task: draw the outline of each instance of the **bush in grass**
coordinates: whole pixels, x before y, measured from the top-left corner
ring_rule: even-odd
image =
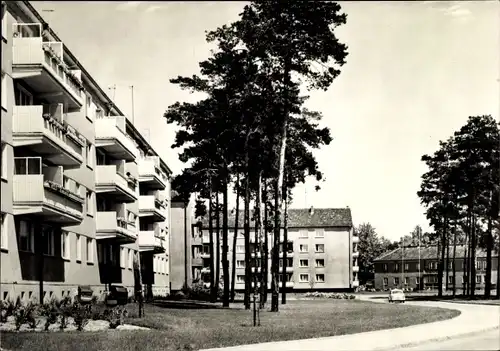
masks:
[[[67,296],[62,299],[58,302],[58,309],[60,317],[60,327],[59,325],[60,330],[64,330],[67,326],[68,324],[68,320],[72,315],[72,301],[71,297]]]
[[[40,316],[41,316],[45,317],[44,330],[48,332],[50,325],[57,323],[58,318],[60,314],[59,305],[59,303],[56,298],[52,298],[51,300],[39,306],[39,310]]]
[[[119,326],[123,324],[124,318],[126,317],[127,313],[126,309],[123,307],[114,307],[116,308],[109,309],[109,313],[107,313],[107,317],[106,319],[109,323],[110,330],[111,329],[115,329]]]
[[[13,315],[15,319],[15,327],[18,332],[23,324],[27,324],[32,329],[36,328],[37,323],[35,318],[37,309],[36,304],[30,301],[25,305],[21,304],[16,306]]]
[[[0,303],[1,314],[0,315],[0,322],[7,322],[7,318],[14,315],[15,310],[21,306],[22,305],[20,297],[18,297],[15,301],[11,299],[9,299],[5,301],[2,300]]]
[[[82,331],[83,329],[88,323],[92,316],[92,305],[83,305],[77,301],[73,303],[71,311],[72,317],[73,315],[74,322],[78,331]]]

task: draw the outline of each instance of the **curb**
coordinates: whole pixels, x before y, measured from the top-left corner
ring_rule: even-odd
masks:
[[[416,342],[394,345],[390,347],[385,347],[372,349],[372,351],[380,351],[384,350],[386,351],[396,349],[407,348],[424,345],[428,343],[444,341],[450,340],[456,338],[460,338],[474,336],[478,334],[495,330],[500,329],[500,326],[496,326],[494,327],[490,327],[466,333],[453,335],[449,336],[437,337]]]

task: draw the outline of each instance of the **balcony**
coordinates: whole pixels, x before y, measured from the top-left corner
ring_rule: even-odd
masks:
[[[352,254],[352,258],[358,258],[359,256],[359,251],[354,251]]]
[[[39,216],[42,221],[58,223],[62,225],[72,225],[79,224],[83,218],[83,205],[85,201],[81,191],[82,186],[73,180],[63,175],[63,169],[61,166],[49,167],[42,166],[42,161],[40,157],[27,157],[23,158],[14,158],[15,167],[13,179],[13,195],[14,215],[32,215]]]
[[[163,238],[161,238],[161,234],[159,228],[156,228],[156,230],[146,231],[139,231],[139,248],[141,252],[148,251],[153,251],[156,253],[161,253],[165,252],[165,247]]]
[[[355,288],[359,287],[359,282],[358,280],[354,280],[352,283],[352,287]]]
[[[149,157],[145,157],[140,159],[138,163],[139,173],[139,181],[147,186],[151,189],[160,190],[164,190],[166,187],[165,175],[161,172],[160,165],[160,161],[159,157],[155,156],[151,156]]]
[[[85,147],[85,138],[79,134],[76,130],[64,121],[63,107],[60,103],[55,105],[13,106],[13,139],[14,147],[25,147],[40,155],[45,159],[56,165],[73,166],[80,166],[83,162],[83,151]]]
[[[204,234],[202,238],[202,243],[205,244],[209,244],[210,242],[210,238],[209,234],[204,235],[206,234]]]
[[[128,203],[135,202],[137,197],[133,180],[134,179],[128,178],[119,171],[119,166],[115,165],[98,165],[96,168],[96,192],[112,196],[118,202]]]
[[[210,258],[210,253],[206,252],[202,252],[201,254],[200,252],[200,255],[202,259],[206,259]]]
[[[286,272],[288,273],[292,273],[294,270],[293,266],[287,266],[286,268]],[[280,268],[282,272],[282,267],[280,267]]]
[[[126,117],[122,116],[109,116],[105,117],[97,118],[95,122],[96,134],[95,138],[96,146],[105,150],[107,154],[116,159],[123,160],[129,162],[134,161],[138,158],[139,154],[138,148],[137,148],[132,140],[126,133]]]
[[[353,236],[352,239],[352,243],[355,244],[359,243],[359,237],[357,236]]]
[[[154,195],[141,195],[139,198],[139,217],[153,217],[153,221],[158,222],[164,222],[167,218],[166,211],[164,205],[159,198]]]
[[[192,258],[192,266],[198,266],[196,267],[203,266],[203,258],[199,254],[197,255],[196,256]]]
[[[353,266],[352,269],[352,271],[355,273],[359,272],[359,266],[355,265],[357,266]]]
[[[210,272],[210,268],[208,267],[204,267],[201,269],[201,273],[204,274],[209,274]]]
[[[96,215],[96,239],[112,239],[116,240],[121,244],[134,243],[137,238],[136,232],[131,230],[127,228],[127,222],[125,218],[118,216],[117,212],[113,211],[98,211]]]
[[[290,257],[290,258],[294,256],[294,252],[292,251],[288,251],[287,254],[287,258]],[[284,256],[284,252],[282,250],[279,254],[281,258],[282,257]]]
[[[259,272],[261,272],[261,267],[251,267],[251,271],[252,273],[257,272],[261,273]]]
[[[82,92],[83,86],[81,80],[81,71],[77,70],[71,70],[64,61],[64,54],[63,43],[59,42],[45,42],[41,36],[42,29],[40,24],[14,24],[13,33],[13,42],[12,73],[14,79],[21,79],[35,91],[41,94],[39,97],[45,99],[51,103],[60,103],[65,104],[72,108],[79,108],[83,106],[84,102],[84,96]]]

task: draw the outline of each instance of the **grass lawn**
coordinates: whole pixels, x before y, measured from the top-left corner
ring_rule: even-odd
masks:
[[[126,323],[155,328],[148,331],[109,331],[101,332],[2,333],[2,347],[9,350],[160,350],[165,351],[190,350],[274,341],[320,337],[347,334],[398,327],[447,319],[457,316],[459,312],[454,310],[409,306],[401,304],[380,304],[356,300],[338,300],[327,299],[308,301],[291,301],[286,305],[280,305],[280,313],[272,313],[265,310],[261,311],[261,327],[252,328],[252,315],[250,311],[245,311],[240,304],[228,309],[192,309],[168,308],[152,305],[146,305],[146,317],[141,319],[129,318]]]

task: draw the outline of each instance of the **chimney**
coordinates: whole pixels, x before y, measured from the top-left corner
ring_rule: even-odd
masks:
[[[309,210],[309,214],[312,215],[314,214],[314,209],[312,205]]]

